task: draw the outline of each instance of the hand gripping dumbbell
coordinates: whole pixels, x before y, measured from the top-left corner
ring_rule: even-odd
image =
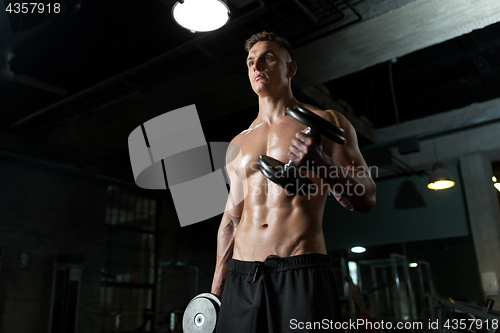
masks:
[[[292,193],[300,195],[314,194],[317,190],[317,186],[310,179],[299,174],[296,165],[290,160],[287,164],[265,155],[259,156],[260,171],[270,180]],[[291,116],[308,127],[305,134],[319,139],[322,135],[339,144],[343,144],[347,141],[343,136],[344,130],[319,116],[302,106],[298,105],[294,108],[286,107],[286,114]]]
[[[184,333],[211,333],[215,332],[215,328],[217,323],[217,319],[221,303],[219,299],[216,295],[209,293],[202,293],[191,300],[185,310],[182,324]]]

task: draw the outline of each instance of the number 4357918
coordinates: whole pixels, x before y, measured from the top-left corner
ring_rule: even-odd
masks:
[[[56,14],[61,12],[61,3],[17,3],[13,2],[8,4],[6,8],[6,12],[17,14],[22,13],[38,13],[40,14],[45,13],[47,14],[56,13]]]

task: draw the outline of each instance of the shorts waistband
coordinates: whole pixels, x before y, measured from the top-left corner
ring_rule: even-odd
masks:
[[[231,260],[228,270],[234,272],[247,274],[253,270],[257,266],[259,266],[267,272],[278,272],[287,270],[307,267],[322,266],[330,267],[328,256],[324,254],[312,253],[314,254],[307,254],[288,257],[283,258],[275,255],[271,255],[266,258],[265,261],[243,261],[235,259]]]

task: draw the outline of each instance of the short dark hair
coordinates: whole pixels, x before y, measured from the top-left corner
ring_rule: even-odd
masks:
[[[293,51],[291,46],[286,39],[275,34],[271,32],[262,31],[251,36],[245,43],[245,50],[250,53],[250,49],[257,43],[263,41],[272,41],[276,43],[281,47],[287,51],[293,60]]]

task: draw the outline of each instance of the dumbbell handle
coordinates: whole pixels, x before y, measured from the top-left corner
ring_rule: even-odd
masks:
[[[311,127],[308,127],[305,133],[304,131],[304,135],[305,134],[312,137],[320,137],[319,133],[315,132]],[[286,172],[290,169],[292,168],[296,168],[296,167],[295,163],[291,160],[289,160],[284,166],[284,172]]]

